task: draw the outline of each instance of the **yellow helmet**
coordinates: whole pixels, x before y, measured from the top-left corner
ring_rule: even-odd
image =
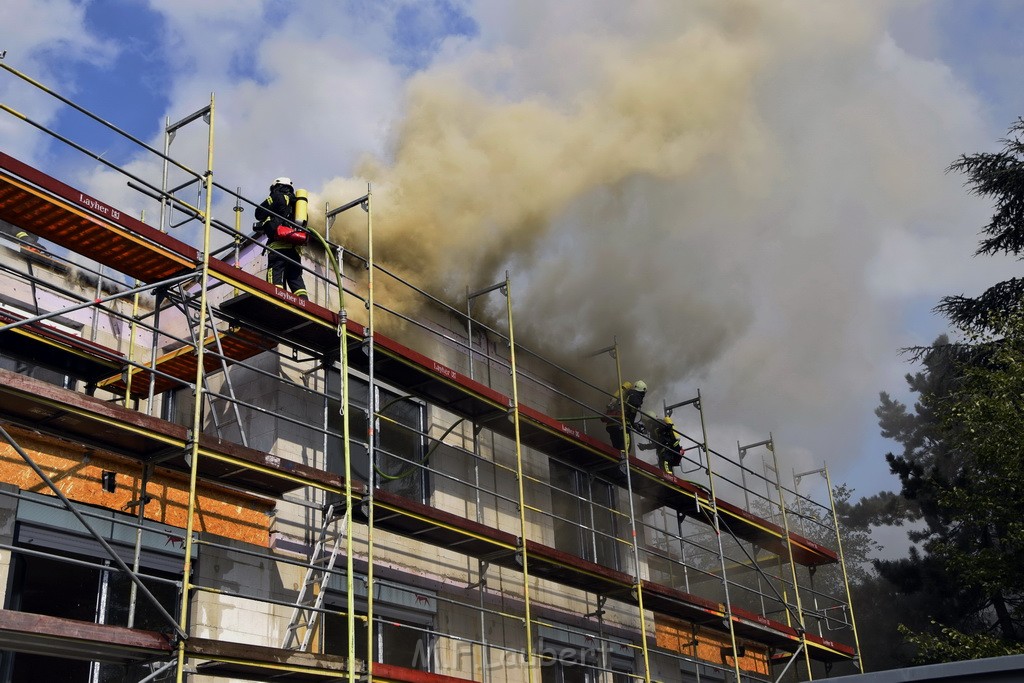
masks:
[[[663,420],[663,422],[667,425],[674,425],[674,422],[671,416],[665,416]]]

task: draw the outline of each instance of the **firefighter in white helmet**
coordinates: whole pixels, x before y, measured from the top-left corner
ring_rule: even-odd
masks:
[[[279,287],[287,287],[299,298],[308,299],[308,294],[304,284],[302,273],[300,246],[305,241],[306,233],[295,224],[296,194],[291,178],[277,177],[271,184],[268,197],[255,209],[256,230],[264,232],[267,237],[268,268],[266,277],[267,281]]]
[[[611,443],[616,449],[621,451],[625,450],[626,446],[623,430],[622,410],[625,409],[625,424],[627,429],[637,429],[644,431],[643,425],[636,420],[648,388],[646,384],[642,379],[632,383],[624,382],[621,388],[615,394],[607,406],[605,416],[601,419],[605,424]]]

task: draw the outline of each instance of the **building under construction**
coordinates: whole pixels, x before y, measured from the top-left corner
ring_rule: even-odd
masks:
[[[159,210],[147,222],[0,151],[0,539],[6,579],[0,616],[0,681],[381,681],[415,683],[591,683],[804,680],[827,677],[836,663],[859,668],[860,656],[827,469],[784,478],[771,437],[726,454],[709,444],[700,393],[642,408],[649,417],[671,415],[686,456],[671,474],[656,465],[659,444],[636,432],[621,451],[609,445],[602,416],[622,378],[617,345],[580,351],[606,381],[599,386],[534,353],[516,338],[511,278],[467,295],[459,309],[404,281],[374,260],[372,194],[323,210],[323,227],[303,258],[309,301],[265,281],[266,254],[244,217],[254,204],[213,173],[215,102],[166,127],[164,148],[157,150],[2,63],[5,77],[20,80],[149,154],[165,169],[157,181],[136,176],[2,104],[26,133],[52,135],[98,167],[115,171]],[[205,137],[209,154],[198,167],[175,160],[171,142],[185,130]],[[338,216],[366,227],[365,254],[348,250],[331,233]],[[819,504],[798,489],[812,475],[828,499]],[[497,321],[473,318],[474,306],[506,311]]]

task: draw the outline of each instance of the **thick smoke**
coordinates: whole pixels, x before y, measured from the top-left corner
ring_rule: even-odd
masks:
[[[686,221],[686,190],[722,161],[760,166],[765,152],[751,98],[759,56],[755,41],[737,42],[711,26],[697,24],[649,45],[623,44],[620,40],[587,47],[591,71],[576,90],[557,94],[532,93],[509,101],[475,86],[462,62],[419,75],[410,85],[406,114],[396,131],[393,161],[366,159],[358,172],[375,183],[377,252],[381,260],[405,272],[418,286],[451,295],[491,283],[509,268],[526,317],[562,318],[550,338],[565,341],[564,330],[572,329],[583,346],[618,335],[626,343],[633,335],[655,347],[676,336],[683,317],[699,317],[698,348],[687,352],[690,365],[708,362],[749,316],[749,305],[737,299],[727,311],[713,312],[718,297],[686,294],[700,282],[688,275],[685,262],[693,256],[705,227]],[[631,323],[630,306],[665,313],[661,320],[652,316],[650,330]],[[681,207],[673,216],[650,203],[666,201]],[[543,336],[547,323],[535,325],[531,337]],[[648,359],[634,364],[664,372]],[[563,355],[563,345],[550,349]]]
[[[742,438],[785,426],[811,462],[832,455],[834,446],[863,429],[877,395],[876,372],[898,353],[884,294],[896,277],[880,267],[893,235],[949,231],[977,223],[943,168],[971,143],[962,132],[978,130],[976,106],[945,68],[909,57],[886,34],[887,4],[860,2],[621,3],[606,15],[546,7],[511,10],[486,6],[480,39],[450,46],[444,60],[410,81],[403,116],[395,125],[389,157],[364,159],[355,175],[374,182],[376,257],[421,287],[460,303],[464,289],[487,286],[511,271],[519,340],[577,368],[587,351],[619,341],[625,373],[648,380],[655,401],[685,398],[701,383],[724,433]],[[609,363],[602,381],[610,388],[615,384]]]

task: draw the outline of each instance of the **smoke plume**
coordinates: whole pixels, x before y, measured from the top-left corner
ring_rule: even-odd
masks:
[[[765,422],[765,432],[783,423],[821,431],[807,446],[824,451],[831,437],[820,425],[841,423],[844,410],[870,411],[878,387],[871,384],[877,358],[895,356],[898,342],[876,332],[889,324],[891,312],[876,306],[880,252],[889,235],[910,231],[941,214],[947,222],[966,215],[953,198],[956,183],[941,173],[963,141],[951,132],[977,128],[975,106],[944,68],[909,57],[886,32],[886,2],[737,2],[620,4],[598,18],[582,2],[574,12],[537,5],[532,12],[491,9],[480,39],[450,46],[443,59],[411,80],[388,155],[363,158],[355,174],[374,183],[376,256],[416,284],[461,306],[464,290],[490,285],[511,273],[518,339],[577,369],[588,351],[618,342],[626,375],[647,380],[657,401],[687,398],[695,383],[713,387],[722,421]],[[362,227],[349,226],[350,242],[360,248]],[[600,381],[612,389],[615,375],[609,363]],[[862,426],[848,420],[845,435]]]

